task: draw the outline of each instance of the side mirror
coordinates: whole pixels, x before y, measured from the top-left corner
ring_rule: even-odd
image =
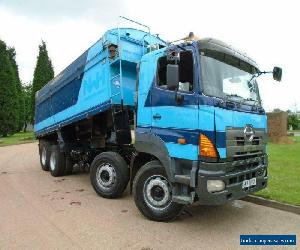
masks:
[[[282,75],[282,69],[279,67],[274,67],[273,72],[273,79],[277,81],[281,81]]]
[[[179,66],[175,64],[168,64],[167,67],[167,85],[168,89],[174,90],[178,87],[179,81]]]

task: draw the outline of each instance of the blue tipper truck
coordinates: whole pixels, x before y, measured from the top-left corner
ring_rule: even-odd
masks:
[[[136,205],[143,215],[152,220],[159,221],[168,221],[177,217],[185,206],[196,202],[207,205],[222,204],[243,197],[266,187],[268,179],[267,170],[268,161],[266,151],[267,133],[267,121],[264,109],[262,108],[256,78],[263,73],[252,59],[224,43],[214,39],[193,39],[193,34],[177,43],[168,43],[156,36],[144,31],[130,28],[116,28],[108,31],[93,45],[46,85],[36,93],[35,118],[35,134],[39,141],[40,162],[43,170],[50,171],[53,176],[60,176],[72,173],[74,165],[89,166],[92,186],[101,197],[115,198],[121,195],[129,183]],[[282,72],[280,68],[274,66],[273,75],[274,80],[280,80]]]

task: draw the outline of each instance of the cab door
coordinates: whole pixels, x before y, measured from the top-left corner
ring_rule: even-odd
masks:
[[[173,89],[168,88],[167,83],[167,64],[174,64],[174,61],[169,61],[169,55],[164,55],[158,58],[157,65],[157,73],[153,84],[151,93],[152,113],[152,124],[151,133],[161,138],[165,143],[169,151],[171,157],[181,158],[193,160],[197,160],[198,156],[198,142],[199,138],[198,125],[199,120],[198,117],[198,111],[197,84],[198,80],[196,78],[194,73],[196,69],[196,61],[193,55],[193,49],[179,50],[177,55],[178,59],[175,63],[179,65],[179,85]]]

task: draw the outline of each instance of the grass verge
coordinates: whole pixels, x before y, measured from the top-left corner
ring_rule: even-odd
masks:
[[[13,135],[6,137],[0,137],[0,147],[5,146],[20,144],[28,143],[36,141],[34,136],[33,132],[20,132]]]
[[[255,194],[258,196],[282,202],[300,206],[300,137],[295,136],[293,139],[295,143],[293,144],[276,144],[270,143],[268,144],[269,164],[268,172],[269,174],[269,180],[267,188]]]

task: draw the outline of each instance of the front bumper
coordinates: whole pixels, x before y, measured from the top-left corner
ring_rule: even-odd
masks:
[[[200,204],[207,205],[219,205],[224,204],[229,201],[239,199],[244,197],[250,194],[258,191],[263,189],[267,186],[268,176],[264,176],[264,170],[266,169],[266,165],[261,165],[251,169],[234,171],[226,174],[221,175],[217,175],[214,173],[210,173],[206,171],[199,170],[197,179],[198,181],[197,185],[195,189],[196,195]],[[207,180],[221,180],[225,182],[225,190],[219,192],[211,193],[207,191]],[[256,184],[254,187],[246,188],[242,189],[242,184],[243,180],[248,180],[255,177],[256,179]]]
[[[236,161],[218,162],[215,163],[211,162],[179,160],[175,160],[175,169],[180,169],[184,172],[180,175],[175,175],[175,182],[173,182],[173,201],[185,204],[190,204],[196,201],[200,204],[205,205],[219,205],[227,203],[229,201],[239,199],[258,191],[264,189],[267,185],[268,180],[267,171],[268,162],[266,153],[264,155]],[[207,185],[207,180],[222,180],[225,184],[225,189],[217,192],[208,192]],[[256,178],[256,185],[248,188],[243,188],[242,185],[244,180],[249,180],[253,178]]]

